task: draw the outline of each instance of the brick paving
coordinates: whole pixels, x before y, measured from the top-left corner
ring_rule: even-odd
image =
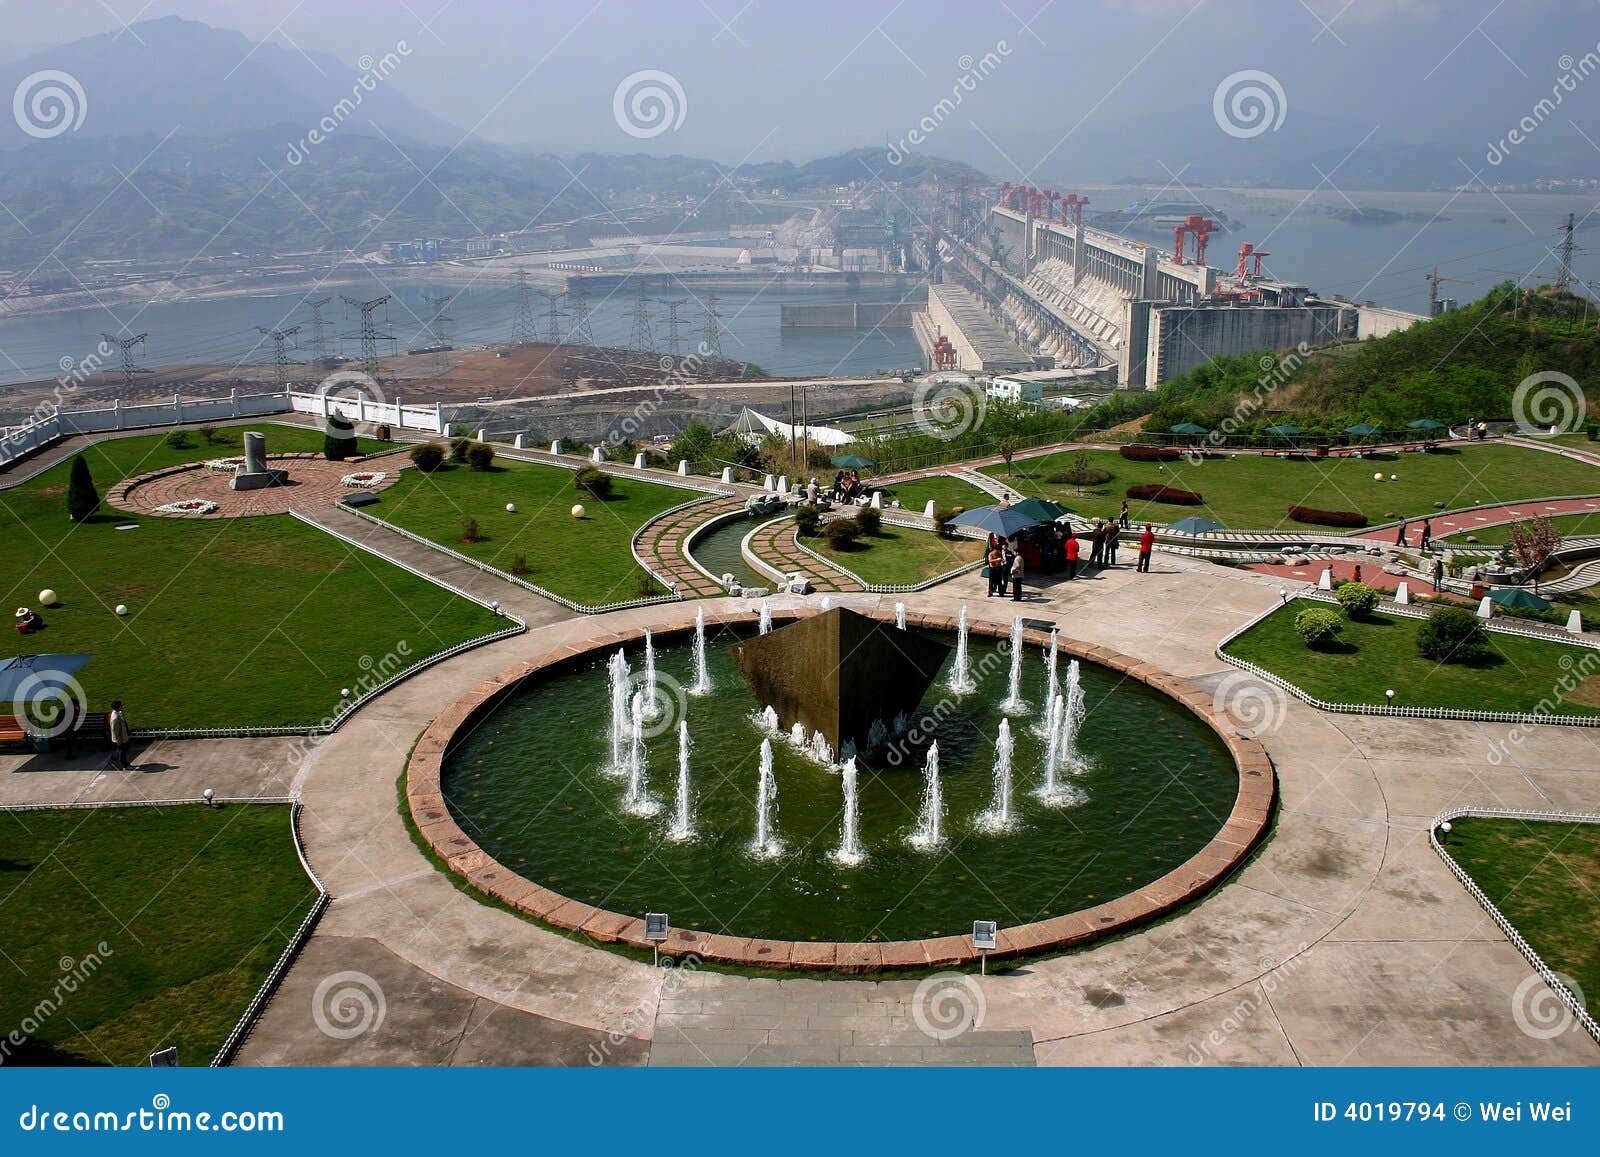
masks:
[[[292,510],[308,514],[326,510],[357,489],[340,483],[345,475],[367,471],[382,472],[388,476],[374,489],[381,490],[395,483],[401,460],[390,458],[370,463],[329,461],[315,453],[268,455],[268,466],[288,470],[288,485],[238,492],[231,489],[232,472],[207,468],[202,462],[145,474],[118,483],[105,495],[108,504],[138,514],[157,514],[160,506],[182,501],[201,500],[216,502],[218,509],[208,514],[160,514],[164,517],[217,519],[282,514]]]
[[[750,548],[760,559],[783,573],[798,572],[809,578],[814,589],[820,592],[857,592],[865,589],[862,585],[835,568],[822,564],[815,558],[803,552],[795,543],[796,527],[791,520],[779,518],[759,528],[750,541]]]
[[[1449,514],[1442,513],[1430,518],[1433,537],[1438,540],[1451,535],[1468,535],[1485,528],[1542,516],[1549,517],[1600,512],[1600,497],[1565,499],[1545,499],[1476,508]],[[1362,531],[1351,538],[1394,544],[1397,536],[1396,524],[1391,522],[1382,526]],[[1422,518],[1409,519],[1407,534],[1410,542],[1415,547],[1420,541]]]
[[[719,584],[695,566],[688,558],[684,546],[694,529],[712,519],[742,509],[744,501],[737,496],[711,499],[682,510],[669,512],[643,528],[637,542],[639,554],[656,573],[666,577],[684,598],[716,597],[725,593]]]

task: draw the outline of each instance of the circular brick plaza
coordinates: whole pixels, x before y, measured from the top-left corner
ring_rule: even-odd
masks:
[[[393,484],[401,464],[397,459],[367,463],[357,461],[333,462],[315,453],[268,455],[268,466],[288,471],[288,484],[241,492],[231,489],[232,471],[194,463],[147,473],[118,483],[105,497],[112,506],[132,513],[187,518],[231,518],[324,510],[360,489],[381,490]],[[382,472],[385,476],[374,485],[360,488],[341,482],[347,475]],[[162,510],[173,503],[214,503],[216,508],[207,512]]]

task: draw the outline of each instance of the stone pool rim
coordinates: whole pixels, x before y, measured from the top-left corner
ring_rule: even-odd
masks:
[[[1145,925],[1209,893],[1245,861],[1268,831],[1276,798],[1276,778],[1272,762],[1260,741],[1243,733],[1216,707],[1213,696],[1191,681],[1125,654],[1060,636],[1061,653],[1100,665],[1143,683],[1189,709],[1220,737],[1233,757],[1239,788],[1229,817],[1203,848],[1173,870],[1108,902],[1049,919],[1001,929],[992,958],[1028,956],[1082,946]],[[456,740],[530,678],[644,639],[644,625],[561,646],[537,661],[516,664],[483,681],[448,706],[424,731],[408,760],[405,787],[407,805],[418,832],[451,873],[493,899],[551,926],[583,934],[596,942],[649,950],[643,919],[605,910],[544,888],[493,859],[456,823],[441,792],[444,762]],[[661,954],[760,969],[853,972],[936,968],[976,963],[980,956],[967,936],[876,942],[796,941],[757,939],[673,927]],[[907,628],[955,632],[955,618],[907,612]],[[707,627],[753,625],[760,615],[754,610],[706,614]],[[694,613],[685,613],[650,627],[658,639],[694,630]],[[970,633],[989,638],[1008,638],[1011,624],[969,620]],[[773,609],[774,620],[800,619],[822,613],[816,607]],[[1034,628],[1024,630],[1024,644],[1047,647],[1050,632]],[[869,617],[893,623],[893,612],[862,610]]]

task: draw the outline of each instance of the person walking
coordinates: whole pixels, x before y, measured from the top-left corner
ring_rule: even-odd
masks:
[[[129,769],[127,750],[131,735],[121,700],[112,701],[108,719],[108,736],[113,749],[112,768],[120,770]]]
[[[1103,565],[1107,532],[1107,527],[1104,521],[1097,519],[1090,536],[1091,548],[1089,564],[1096,567]]]
[[[1154,540],[1154,536],[1151,524],[1146,523],[1139,539],[1137,572],[1148,573],[1150,568],[1150,563]]]
[[[1021,601],[1022,595],[1022,583],[1024,571],[1024,563],[1022,553],[1018,551],[1012,551],[1009,567],[1013,601]]]
[[[986,560],[986,569],[988,576],[988,588],[986,597],[992,597],[997,593],[1003,593],[1006,573],[1005,568],[1005,550],[1000,539],[991,533],[989,548]]]
[[[1402,519],[1398,525],[1396,541],[1396,546],[1408,547],[1409,545],[1407,534],[1408,524],[1406,520]]]
[[[1431,518],[1425,518],[1422,525],[1421,531],[1420,546],[1423,551],[1427,551],[1431,549],[1431,542],[1432,538],[1431,527]]]
[[[1120,543],[1121,526],[1117,523],[1112,521],[1107,528],[1104,553],[1105,565],[1109,567],[1115,567],[1117,560],[1117,554]]]
[[[1124,500],[1121,504],[1119,519],[1121,529],[1131,529],[1128,503]]]
[[[1068,580],[1075,579],[1081,550],[1080,541],[1069,528],[1065,544],[1065,555],[1067,576]]]

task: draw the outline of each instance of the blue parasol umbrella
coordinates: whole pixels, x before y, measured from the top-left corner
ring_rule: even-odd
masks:
[[[950,520],[950,525],[970,526],[1008,539],[1021,531],[1038,524],[1041,520],[1018,511],[1016,507],[1003,507],[991,505],[964,512]]]
[[[1180,520],[1170,525],[1169,529],[1175,532],[1193,535],[1199,535],[1225,529],[1223,525],[1207,519],[1192,516]]]

